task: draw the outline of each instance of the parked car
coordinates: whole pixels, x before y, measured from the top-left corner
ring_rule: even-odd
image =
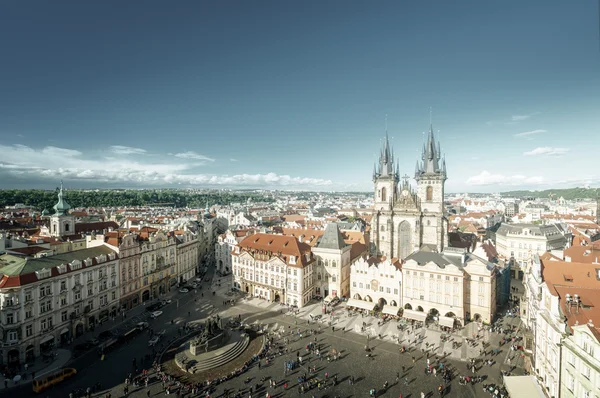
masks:
[[[183,293],[187,293],[190,291],[186,288],[182,288],[178,290],[180,291],[178,292]]]
[[[171,303],[172,301],[170,299],[166,299],[161,301],[162,306],[164,306]]]
[[[152,312],[150,316],[151,316],[152,319],[155,319],[164,313],[161,311],[155,311],[153,312]]]
[[[160,336],[156,335],[150,339],[148,343],[149,348],[150,347],[154,346],[159,342],[160,338]]]
[[[140,322],[136,325],[139,330],[144,330],[148,328],[149,326],[148,322]]]

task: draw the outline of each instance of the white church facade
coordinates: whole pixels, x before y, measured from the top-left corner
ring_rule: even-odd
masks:
[[[415,170],[416,190],[411,187],[408,174],[400,178],[399,165],[395,160],[387,135],[378,161],[373,170],[374,194],[374,205],[371,224],[371,258],[389,258],[401,275],[395,276],[393,281],[376,267],[353,265],[351,277],[351,295],[355,308],[384,310],[390,304],[400,304],[400,316],[417,321],[437,321],[441,326],[452,327],[471,321],[491,323],[496,311],[496,266],[482,257],[464,250],[448,247],[448,224],[444,202],[444,188],[447,177],[446,164],[430,124],[428,138],[422,149],[421,159],[417,162]],[[381,293],[389,293],[385,298]]]
[[[422,160],[417,162],[414,177],[417,183],[416,191],[410,186],[409,176],[405,175],[400,183],[399,164],[395,163],[393,151],[390,147],[387,135],[380,155],[379,164],[374,167],[373,177],[375,192],[371,234],[372,254],[395,258],[404,259],[414,252],[424,247],[440,253],[447,242],[448,221],[444,215],[444,185],[447,178],[445,160],[441,155],[439,142],[436,143],[432,127],[431,126],[427,142],[423,147]]]

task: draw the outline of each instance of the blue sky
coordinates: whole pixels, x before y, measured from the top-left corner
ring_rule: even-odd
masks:
[[[0,41],[3,56],[0,77],[0,188],[55,187],[62,178],[69,187],[198,187],[339,190],[371,190],[371,172],[385,131],[385,116],[402,173],[411,174],[429,122],[429,108],[433,107],[433,123],[446,156],[448,171],[447,191],[494,192],[513,189],[600,185],[600,175],[594,161],[600,141],[600,59],[598,2],[545,0],[511,1],[342,1],[274,1],[82,2],[5,2],[0,19]]]

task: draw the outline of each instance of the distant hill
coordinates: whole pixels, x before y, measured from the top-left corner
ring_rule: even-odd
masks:
[[[600,196],[600,188],[591,188],[575,187],[577,188],[557,189],[551,189],[540,191],[534,191],[524,190],[504,192],[500,193],[504,197],[512,197],[521,198],[525,197],[544,198],[548,198],[551,193],[555,199],[562,197],[567,200],[584,199],[595,199]]]

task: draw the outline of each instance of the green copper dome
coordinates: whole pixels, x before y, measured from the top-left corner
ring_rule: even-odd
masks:
[[[63,197],[63,188],[62,183],[61,181],[61,186],[58,195],[58,202],[54,207],[55,211],[56,211],[55,215],[61,216],[67,214],[70,209],[70,206]]]

